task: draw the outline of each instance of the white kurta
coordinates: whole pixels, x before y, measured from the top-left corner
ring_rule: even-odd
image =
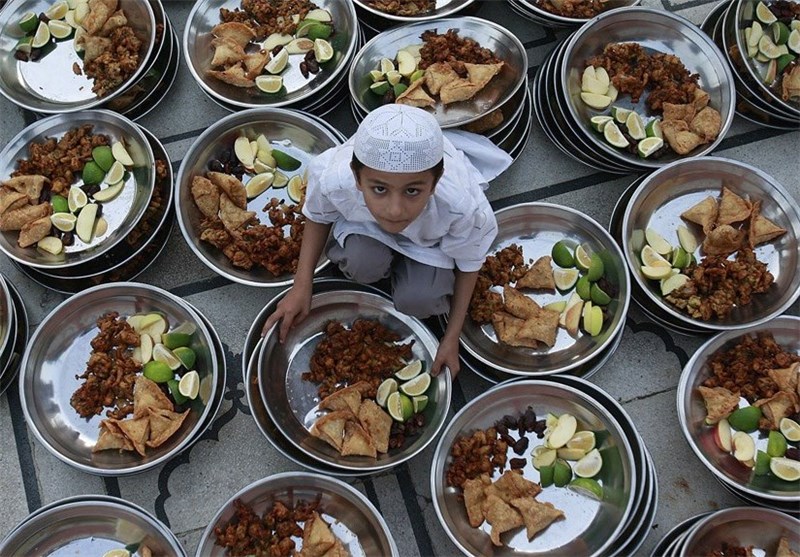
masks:
[[[353,152],[352,139],[340,147],[332,148],[315,158],[309,166],[308,183],[303,213],[313,222],[333,224],[333,236],[342,247],[348,235],[357,234],[371,237],[403,255],[421,263],[436,267],[450,269],[455,267],[466,273],[479,270],[497,234],[497,226],[493,211],[483,191],[488,186],[487,182],[505,169],[511,163],[511,158],[484,138],[473,138],[471,134],[454,134],[447,132],[444,143],[444,172],[425,208],[418,218],[400,233],[390,234],[381,229],[367,207],[350,168]],[[455,147],[448,137],[479,155],[482,172],[477,169],[463,152]]]

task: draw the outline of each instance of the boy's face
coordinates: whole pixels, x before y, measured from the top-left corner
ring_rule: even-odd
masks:
[[[398,233],[402,231],[421,214],[434,190],[437,178],[431,170],[414,173],[393,173],[375,170],[364,166],[356,175],[356,186],[363,194],[367,207],[382,229],[389,233]]]

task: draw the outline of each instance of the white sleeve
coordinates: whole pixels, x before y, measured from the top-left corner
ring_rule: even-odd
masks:
[[[327,224],[335,222],[341,215],[325,192],[324,181],[325,176],[330,173],[330,164],[335,157],[335,151],[339,148],[335,147],[319,155],[308,166],[308,179],[305,200],[302,211],[307,218],[316,223]]]
[[[441,241],[441,250],[455,261],[456,268],[464,272],[474,272],[480,269],[497,235],[497,225],[493,210],[485,197],[481,196],[482,198],[472,212],[459,218],[452,224],[448,233]]]

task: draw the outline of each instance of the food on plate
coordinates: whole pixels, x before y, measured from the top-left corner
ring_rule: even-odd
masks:
[[[176,407],[196,398],[199,392],[199,375],[193,368],[196,356],[190,346],[196,327],[190,323],[183,323],[170,331],[164,317],[157,313],[132,315],[125,319],[116,312],[108,312],[96,320],[99,332],[90,342],[92,349],[84,372],[75,378],[85,380],[72,395],[69,403],[81,417],[88,418],[101,414],[106,407],[106,418],[100,422],[100,433],[93,452],[111,449],[135,450],[145,457],[145,447],[155,448],[166,442],[181,426],[190,411],[176,412]],[[125,419],[131,413],[133,418]]]
[[[111,147],[111,138],[102,134],[92,134],[93,125],[87,124],[66,132],[59,140],[48,138],[41,142],[31,142],[28,146],[29,158],[18,160],[16,168],[9,179],[0,181],[0,231],[19,230],[18,245],[23,248],[33,246],[53,255],[59,255],[67,248],[76,244],[76,235],[80,246],[89,245],[97,238],[104,236],[108,230],[108,224],[102,216],[102,204],[112,202],[125,188],[133,163],[123,143],[116,141]]]
[[[212,29],[214,52],[207,75],[239,88],[256,88],[267,95],[278,95],[287,93],[282,79],[288,68],[298,67],[304,79],[320,71],[320,66],[333,58],[335,51],[328,39],[335,35],[335,28],[331,13],[305,0],[242,0],[241,9],[229,10],[221,7],[220,16],[222,22]]]
[[[606,314],[607,308],[616,295],[616,288],[605,278],[606,272],[602,257],[585,246],[562,240],[554,244],[551,253],[526,264],[521,246],[513,244],[487,257],[480,271],[470,304],[470,317],[478,324],[491,323],[500,342],[510,346],[529,348],[547,348],[555,345],[559,327],[563,328],[573,337],[577,336],[580,329],[591,336],[598,336],[608,318]],[[530,290],[549,293],[569,294],[568,298],[542,306],[535,301],[536,292],[528,294]],[[502,286],[502,296],[497,289]],[[554,270],[553,261],[558,265]]]
[[[225,555],[232,557],[256,556],[261,557],[347,557],[349,553],[343,543],[333,532],[331,526],[336,522],[328,522],[321,514],[319,499],[308,502],[299,500],[294,506],[278,501],[267,507],[262,515],[258,514],[253,507],[238,499],[234,501],[235,514],[226,525],[214,528],[215,544],[226,549]],[[295,539],[301,540],[299,551]]]
[[[425,14],[432,11],[436,8],[436,4],[435,0],[365,0],[366,4],[380,11],[391,14],[403,16],[417,16]]]
[[[206,174],[193,176],[190,186],[193,200],[201,214],[200,239],[221,250],[234,266],[247,270],[259,266],[276,276],[296,272],[305,221],[302,210],[306,184],[305,172],[288,176],[285,172],[291,173],[301,168],[302,163],[284,150],[288,148],[276,141],[270,142],[262,133],[255,137],[239,136],[231,149],[222,150],[220,157],[210,160]],[[273,196],[267,203],[263,201],[262,194],[271,188],[273,195],[285,187],[292,204]],[[260,222],[256,210],[267,213],[269,225]],[[289,226],[288,235],[284,229]]]
[[[609,8],[607,1],[601,0],[535,0],[535,5],[548,12],[564,17],[586,19],[592,18]]]
[[[435,107],[438,101],[445,105],[471,99],[486,87],[489,83],[502,69],[504,65],[490,50],[482,47],[473,39],[459,36],[457,30],[451,29],[444,34],[439,34],[434,30],[425,31],[421,36],[422,45],[409,45],[399,49],[394,60],[383,58],[379,68],[369,73],[373,82],[369,91],[381,97],[383,103],[395,102],[420,108]],[[486,131],[502,123],[502,113],[495,112],[492,117],[479,124],[472,125],[472,129]]]
[[[642,262],[641,270],[645,277],[660,281],[660,290],[666,301],[694,318],[704,320],[727,317],[733,309],[751,303],[753,295],[767,292],[775,281],[766,264],[758,260],[754,249],[759,245],[774,240],[787,231],[761,214],[761,201],[745,199],[723,184],[719,199],[709,196],[683,212],[681,216],[685,221],[699,225],[705,235],[702,241],[698,240],[694,232],[684,226],[679,227],[677,233],[679,245],[674,246],[652,228],[645,231],[646,244],[640,254]],[[697,261],[699,253],[704,255]]]
[[[709,95],[698,86],[700,75],[689,72],[677,56],[658,52],[650,53],[639,43],[611,43],[606,45],[602,54],[590,58],[581,77],[581,99],[590,108],[603,112],[610,107],[610,116],[593,116],[590,123],[593,129],[604,136],[605,140],[613,146],[645,158],[659,158],[670,150],[679,155],[690,154],[696,147],[715,141],[722,127],[721,115],[717,109],[709,106]],[[630,95],[632,104],[638,104],[647,90],[646,113],[612,104],[622,95]]]

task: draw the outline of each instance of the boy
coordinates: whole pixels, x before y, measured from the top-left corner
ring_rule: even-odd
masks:
[[[263,335],[282,318],[279,334],[282,343],[292,325],[304,319],[309,312],[314,268],[325,246],[331,227],[334,234],[326,255],[352,280],[369,284],[391,276],[394,306],[403,313],[421,318],[449,312],[448,327],[440,343],[431,372],[436,375],[445,365],[455,377],[459,369],[459,339],[478,272],[497,233],[496,220],[482,187],[511,164],[511,158],[484,138],[471,139],[468,135],[453,135],[453,140],[468,148],[478,164],[492,167],[484,178],[466,155],[445,137],[434,117],[421,109],[389,103],[368,114],[353,137],[342,146],[327,150],[311,163],[303,213],[307,218],[294,285],[264,325]]]

